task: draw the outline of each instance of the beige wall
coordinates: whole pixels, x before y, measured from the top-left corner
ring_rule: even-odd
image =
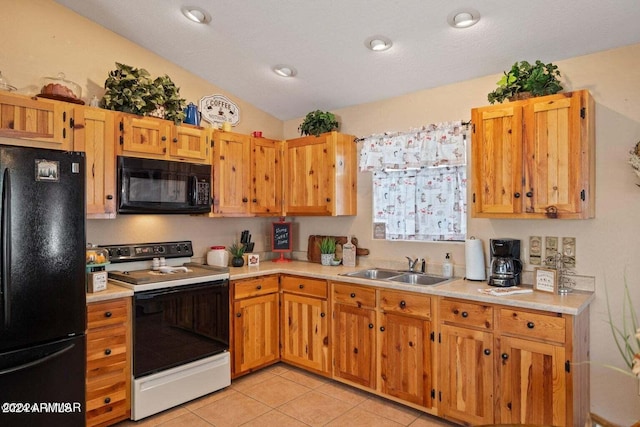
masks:
[[[628,152],[640,138],[640,44],[558,62],[567,90],[588,88],[596,99],[597,178],[596,219],[583,221],[503,220],[470,219],[468,233],[484,240],[486,248],[489,239],[495,237],[514,237],[526,241],[530,235],[553,236],[573,236],[577,238],[577,270],[579,275],[594,276],[597,296],[591,311],[591,357],[592,361],[591,406],[593,411],[623,425],[629,425],[640,418],[640,400],[637,381],[601,365],[623,366],[606,321],[605,285],[614,309],[619,312],[625,273],[636,308],[640,312],[640,225],[640,181],[627,164]],[[239,104],[243,116],[237,131],[247,133],[260,128],[268,138],[295,137],[301,119],[282,122],[163,59],[92,23],[49,0],[0,0],[0,41],[0,70],[22,93],[36,93],[41,76],[64,71],[70,79],[82,84],[84,99],[100,93],[104,80],[116,61],[147,69],[154,75],[167,73],[181,89],[181,94],[189,101],[196,101],[204,95],[223,93]],[[499,76],[495,75],[419,92],[388,100],[335,111],[342,124],[342,131],[361,137],[384,131],[402,131],[428,123],[469,118],[471,107],[486,105],[486,94],[493,89]],[[198,255],[203,255],[208,245],[232,243],[243,229],[251,229],[258,250],[263,250],[271,219],[213,219],[183,216],[132,216],[104,221],[88,220],[88,240],[101,244],[182,239],[192,239]],[[359,239],[360,245],[371,250],[371,255],[360,261],[373,264],[389,261],[404,262],[404,256],[426,256],[433,270],[438,270],[446,252],[452,252],[457,274],[463,273],[464,245],[445,243],[374,242],[371,238],[371,177],[367,172],[358,175],[358,216],[342,218],[293,218],[298,236],[295,249],[305,253],[308,234],[355,234]]]

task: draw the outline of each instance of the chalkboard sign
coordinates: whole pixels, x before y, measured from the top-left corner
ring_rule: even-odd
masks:
[[[277,223],[273,223],[272,238],[272,252],[292,252],[291,222],[279,222]]]

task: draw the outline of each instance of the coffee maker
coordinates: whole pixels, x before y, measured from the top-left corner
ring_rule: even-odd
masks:
[[[500,287],[509,287],[519,285],[521,281],[522,263],[520,259],[520,240],[514,239],[490,239],[490,253],[491,257],[489,285]]]

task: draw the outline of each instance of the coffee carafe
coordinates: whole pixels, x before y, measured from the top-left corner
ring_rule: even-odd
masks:
[[[514,239],[490,239],[490,253],[491,257],[489,285],[501,287],[509,287],[519,285],[521,281],[522,263],[520,259],[520,240]]]

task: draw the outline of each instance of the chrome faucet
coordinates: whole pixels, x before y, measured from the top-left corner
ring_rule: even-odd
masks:
[[[407,256],[406,256],[408,263],[409,270],[410,272],[414,272],[415,265],[416,265],[419,260],[419,258],[416,258],[415,260]]]
[[[408,264],[410,273],[411,272],[415,272],[416,264],[421,261],[421,272],[424,273],[426,272],[426,260],[423,258],[419,258],[413,259],[407,256]]]

